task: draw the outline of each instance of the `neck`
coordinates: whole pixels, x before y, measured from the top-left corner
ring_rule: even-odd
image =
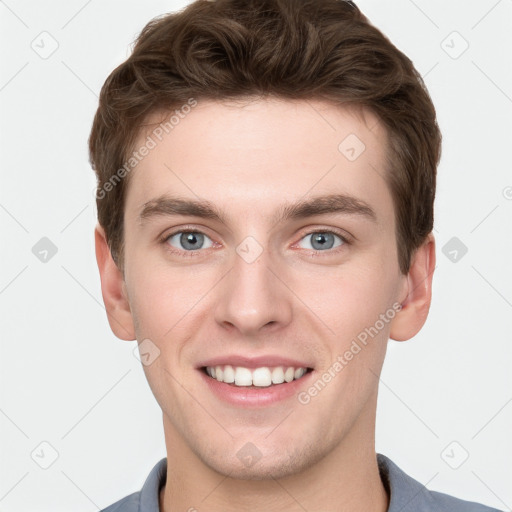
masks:
[[[168,465],[166,483],[160,494],[160,512],[206,510],[213,512],[232,512],[247,508],[249,502],[251,511],[280,512],[302,512],[306,510],[319,510],[337,512],[387,512],[389,504],[389,497],[381,480],[378,468],[374,442],[375,424],[375,410],[370,407],[363,410],[343,440],[324,457],[314,463],[306,470],[281,479],[255,480],[241,480],[220,474],[207,466],[193,454],[164,418]]]

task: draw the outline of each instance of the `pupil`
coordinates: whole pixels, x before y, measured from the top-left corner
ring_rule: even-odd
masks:
[[[328,233],[319,233],[313,236],[313,246],[315,249],[320,248],[330,248],[333,246],[334,242],[333,235]],[[315,247],[315,244],[319,244],[319,247]]]
[[[183,247],[187,249],[196,249],[200,244],[202,240],[203,235],[199,233],[184,233],[181,237],[181,242]]]

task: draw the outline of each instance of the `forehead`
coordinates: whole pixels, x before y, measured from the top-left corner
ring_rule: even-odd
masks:
[[[336,106],[328,102],[313,100],[254,99],[249,101],[199,101],[193,108],[165,114],[157,112],[148,119],[135,144],[135,151],[145,145],[151,148],[131,172],[126,207],[139,209],[149,201],[164,194],[212,201],[224,210],[234,210],[245,215],[261,215],[263,209],[311,196],[329,193],[346,193],[375,205],[388,217],[391,200],[385,180],[387,139],[386,132],[376,116],[367,110]]]

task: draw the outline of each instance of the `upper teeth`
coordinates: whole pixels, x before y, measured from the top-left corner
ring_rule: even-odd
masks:
[[[206,367],[207,374],[220,382],[232,384],[239,386],[252,386],[264,387],[285,382],[289,383],[295,379],[301,378],[306,373],[307,368],[301,367],[297,368],[280,366],[271,368],[267,367],[261,367],[252,370],[244,367],[234,367],[229,365],[217,366],[210,366]]]

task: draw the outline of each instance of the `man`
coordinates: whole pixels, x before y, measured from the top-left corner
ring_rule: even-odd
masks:
[[[130,57],[109,76],[103,88],[90,139],[90,158],[98,177],[96,247],[103,296],[111,328],[118,338],[138,341],[148,382],[163,412],[167,456],[156,465],[142,489],[111,506],[106,511],[343,511],[490,511],[488,507],[425,489],[384,455],[375,453],[375,420],[379,378],[389,338],[407,341],[421,329],[429,312],[435,256],[433,205],[441,139],[432,102],[410,60],[371,25],[353,3],[336,0],[197,0],[182,11],[151,21],[142,32]]]

